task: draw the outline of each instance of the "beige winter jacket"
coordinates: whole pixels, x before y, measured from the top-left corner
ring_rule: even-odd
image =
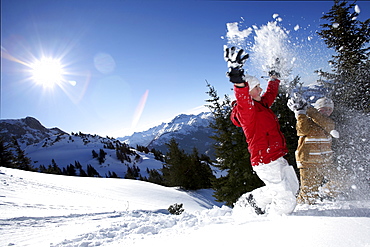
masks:
[[[329,165],[333,164],[333,152],[331,148],[332,142],[332,138],[330,133],[335,127],[334,121],[330,118],[319,113],[317,109],[310,107],[307,111],[306,115],[300,113],[297,117],[297,123],[296,127],[299,138],[298,145],[296,153],[296,160],[298,168],[305,168],[325,165]]]

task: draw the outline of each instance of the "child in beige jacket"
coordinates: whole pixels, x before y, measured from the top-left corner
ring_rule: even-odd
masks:
[[[328,197],[332,198],[336,196],[339,186],[337,181],[338,173],[333,161],[333,152],[331,147],[332,143],[332,137],[339,138],[339,134],[335,129],[335,122],[329,117],[333,111],[334,107],[333,100],[326,98],[321,98],[317,100],[313,107],[309,107],[306,101],[296,94],[292,98],[288,100],[288,107],[295,112],[297,122],[296,127],[299,138],[298,145],[296,152],[296,159],[297,165],[300,171],[300,183],[301,181],[300,191],[297,199],[298,203],[305,204],[314,204],[320,198]]]

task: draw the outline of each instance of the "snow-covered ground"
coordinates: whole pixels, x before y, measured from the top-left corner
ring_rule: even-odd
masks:
[[[370,246],[370,201],[360,201],[327,202],[313,206],[298,206],[291,216],[256,216],[249,212],[242,214],[235,214],[232,209],[214,201],[211,190],[203,190],[195,192],[189,192],[136,180],[103,178],[85,178],[35,173],[0,167],[0,246],[174,246],[225,246],[237,244],[244,246],[344,246]],[[183,203],[185,211],[182,215],[169,214],[166,208],[176,203]]]

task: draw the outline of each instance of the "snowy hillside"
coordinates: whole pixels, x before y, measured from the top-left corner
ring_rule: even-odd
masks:
[[[181,148],[190,153],[194,147],[197,147],[199,152],[207,154],[211,156],[215,153],[212,146],[214,141],[209,138],[212,130],[208,126],[211,117],[211,113],[202,113],[198,115],[180,115],[175,118],[169,123],[155,127],[145,132],[133,134],[132,139],[126,139],[127,144],[121,142],[117,139],[95,135],[80,133],[82,132],[68,134],[56,128],[50,129],[45,128],[37,119],[30,117],[23,119],[0,120],[0,126],[3,127],[0,134],[9,144],[14,137],[27,157],[31,159],[33,167],[38,169],[42,166],[46,169],[55,165],[63,171],[72,166],[76,171],[77,175],[82,175],[78,171],[78,165],[86,172],[88,166],[92,166],[101,177],[109,177],[114,172],[118,177],[123,178],[127,173],[128,168],[138,168],[138,177],[148,177],[147,169],[161,169],[164,163],[155,159],[154,154],[140,152],[132,148],[137,145],[148,146],[150,150],[154,148],[164,154],[167,152],[167,144],[171,138],[175,138]],[[106,153],[101,161],[93,153],[100,156],[100,152]],[[143,142],[134,143],[135,138],[143,138]],[[121,159],[117,153],[117,150],[124,150],[119,152],[123,153]]]
[[[200,243],[210,246],[292,246],[345,247],[352,246],[361,247],[370,246],[370,201],[328,202],[312,206],[298,206],[291,216],[256,216],[247,211],[242,214],[237,214],[231,209],[213,201],[210,190],[203,190],[195,192],[188,192],[136,180],[103,178],[85,178],[35,173],[0,167],[0,246],[181,246],[200,246]],[[176,203],[183,203],[185,211],[182,215],[170,215],[166,208]]]
[[[121,178],[125,176],[128,167],[137,166],[140,170],[140,174],[144,177],[148,176],[146,169],[158,169],[162,168],[162,162],[154,159],[154,155],[151,153],[145,154],[135,150],[131,150],[127,160],[122,161],[118,159],[116,152],[116,145],[121,145],[121,143],[115,139],[103,138],[99,136],[86,134],[80,134],[72,135],[64,134],[62,135],[52,136],[39,143],[25,147],[25,153],[32,159],[34,167],[38,168],[41,165],[47,166],[52,164],[53,159],[59,168],[64,168],[69,165],[74,165],[77,160],[85,170],[87,165],[93,166],[100,176],[105,177],[110,172],[114,172]],[[104,162],[100,164],[97,158],[93,158],[92,151],[94,150],[97,154],[101,149],[106,153]]]

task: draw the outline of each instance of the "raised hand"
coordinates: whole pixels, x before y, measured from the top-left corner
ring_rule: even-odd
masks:
[[[305,114],[307,109],[308,105],[307,101],[299,94],[298,93],[294,93],[292,97],[288,100],[287,104],[288,108],[297,114]]]
[[[241,49],[238,52],[235,47],[227,48],[225,46],[224,54],[224,58],[227,63],[229,70],[227,73],[227,75],[232,83],[241,83],[245,82],[245,78],[243,66],[244,66],[245,61],[249,58],[249,54],[243,54],[245,50]]]

